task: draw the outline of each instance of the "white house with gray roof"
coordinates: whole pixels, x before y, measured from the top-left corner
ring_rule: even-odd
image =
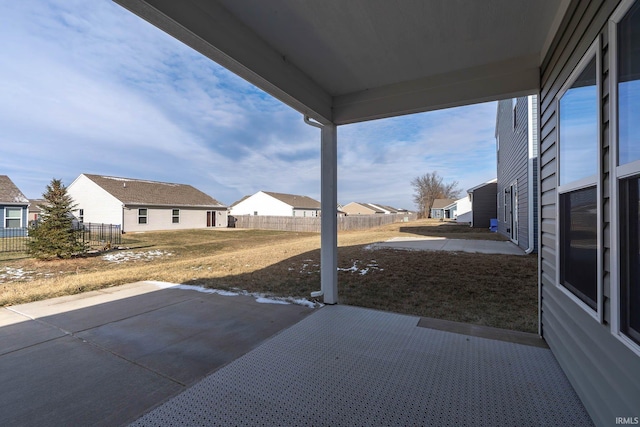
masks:
[[[227,227],[227,207],[210,196],[189,185],[89,174],[81,174],[68,188],[68,192],[78,206],[74,213],[80,222],[91,223],[119,224],[124,232],[131,232],[222,227]]]
[[[0,237],[11,235],[14,236],[25,233],[25,227],[27,227],[27,217],[29,201],[7,175],[0,175]]]
[[[248,215],[277,216],[316,217],[320,215],[320,202],[307,196],[262,191],[258,191],[257,193],[243,198],[231,205],[230,214],[234,216]]]

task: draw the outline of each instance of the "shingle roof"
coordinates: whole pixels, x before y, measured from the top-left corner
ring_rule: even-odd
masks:
[[[434,201],[431,209],[441,209],[446,207],[450,205],[455,202],[457,201],[453,199],[435,199]]]
[[[22,204],[27,205],[29,201],[8,176],[4,175],[0,175],[0,203],[11,204]]]
[[[29,199],[29,204],[30,202],[29,210],[28,208],[29,213],[40,213],[42,209],[38,206],[44,204],[46,201],[43,199]]]
[[[126,205],[172,206],[179,207],[226,207],[210,196],[189,185],[116,177],[105,176],[89,174],[83,174],[89,179]]]
[[[320,209],[321,205],[320,202],[307,196],[287,194],[282,193],[268,192],[264,191],[264,193],[269,195],[295,208],[302,209]]]

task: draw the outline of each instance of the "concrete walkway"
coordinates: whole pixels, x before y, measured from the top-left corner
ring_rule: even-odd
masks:
[[[208,374],[238,358],[281,330],[291,326],[315,310],[297,305],[261,304],[247,296],[223,296],[180,289],[162,289],[151,283],[142,282],[112,288],[0,309],[0,426],[48,426],[121,425],[131,422],[164,400],[179,393]]]
[[[514,244],[507,241],[474,240],[458,239],[449,239],[442,237],[397,237],[384,242],[376,243],[369,246],[373,249],[382,248],[390,248],[410,250],[424,250],[447,251],[476,253],[491,254],[524,255],[524,251]]]

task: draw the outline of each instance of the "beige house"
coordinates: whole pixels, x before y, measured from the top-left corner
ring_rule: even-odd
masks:
[[[352,202],[342,207],[342,211],[349,215],[366,215],[383,214],[388,213],[383,209],[375,205],[359,202]]]
[[[227,207],[208,195],[189,185],[116,177],[87,174],[81,174],[67,189],[77,206],[74,213],[78,221],[88,223],[100,223],[121,225],[123,232],[187,229],[218,227],[227,227]]]

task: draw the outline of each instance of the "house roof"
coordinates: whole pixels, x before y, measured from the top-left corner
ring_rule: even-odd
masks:
[[[302,209],[320,209],[321,203],[318,201],[307,196],[279,193],[262,191],[265,193],[295,208]]]
[[[497,183],[497,178],[494,179],[478,185],[467,190],[467,193],[471,193],[485,186],[490,184]]]
[[[226,207],[210,196],[195,188],[190,185],[152,181],[136,179],[88,174],[82,174],[95,183],[124,204],[129,205],[167,206],[182,207]]]
[[[434,201],[431,209],[442,209],[447,207],[454,203],[455,203],[456,200],[452,199],[435,199]]]
[[[4,175],[0,175],[0,203],[7,204],[13,204],[28,205],[29,201],[8,176]]]
[[[29,210],[28,208],[29,213],[40,213],[41,211],[40,205],[46,202],[44,199],[29,199],[29,204],[30,202]]]

